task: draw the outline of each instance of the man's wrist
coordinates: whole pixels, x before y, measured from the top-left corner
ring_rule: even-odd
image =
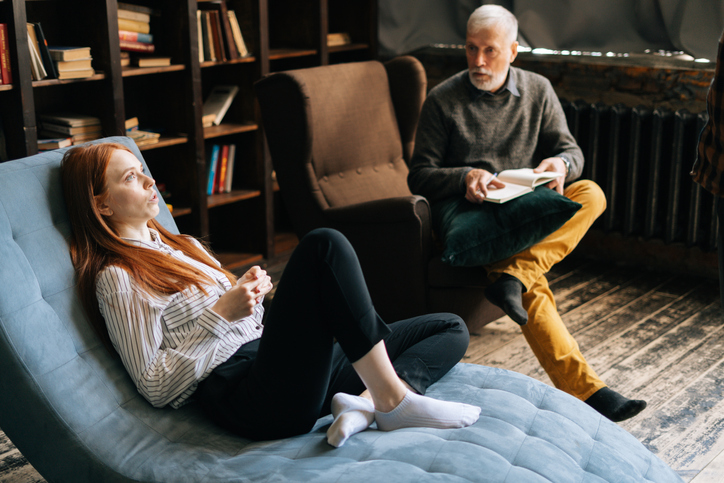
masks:
[[[570,173],[571,165],[570,161],[564,156],[559,156],[559,158],[563,161],[565,170],[564,174],[566,177]]]

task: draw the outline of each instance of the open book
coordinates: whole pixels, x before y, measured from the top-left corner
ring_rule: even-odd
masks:
[[[496,203],[504,203],[510,200],[531,192],[538,186],[549,182],[565,174],[557,172],[548,172],[534,173],[532,168],[521,168],[501,171],[496,178],[504,183],[505,187],[497,189],[492,186],[488,186],[488,195],[484,200]]]

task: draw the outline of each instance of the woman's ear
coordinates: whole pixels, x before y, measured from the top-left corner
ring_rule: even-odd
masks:
[[[109,217],[113,215],[113,212],[105,201],[101,201],[98,196],[94,198],[96,206],[96,207],[101,215]]]

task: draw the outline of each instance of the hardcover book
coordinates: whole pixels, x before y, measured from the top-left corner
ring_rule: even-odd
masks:
[[[90,47],[64,47],[54,46],[49,48],[49,52],[52,59],[56,60],[65,61],[89,58],[91,57],[91,51]]]
[[[55,124],[74,127],[96,125],[101,125],[100,120],[98,117],[68,112],[59,112],[55,113],[40,114],[37,116],[39,120]]]
[[[238,85],[219,85],[214,87],[204,103],[203,108],[203,116],[213,114],[217,115],[213,123],[215,125],[219,125],[229,108],[239,89]]]
[[[118,26],[119,30],[123,30],[148,34],[150,33],[150,24],[147,22],[141,22],[141,21],[119,18],[118,21]]]
[[[12,79],[10,63],[9,42],[7,26],[5,23],[0,23],[0,84],[12,84]]]
[[[49,78],[58,78],[58,74],[50,54],[48,47],[48,43],[40,23],[35,23],[34,26],[39,49],[43,65],[47,73]]]

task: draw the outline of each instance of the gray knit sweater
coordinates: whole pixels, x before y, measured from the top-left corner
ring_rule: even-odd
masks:
[[[490,95],[475,88],[470,81],[467,70],[458,73],[431,90],[423,106],[417,131],[414,152],[407,181],[412,192],[426,197],[431,202],[452,196],[466,194],[465,177],[472,168],[481,168],[493,173],[512,168],[535,167],[544,159],[555,156],[566,157],[571,165],[567,181],[577,179],[581,174],[584,160],[583,155],[570,132],[560,103],[549,81],[543,76],[511,66],[508,82],[509,89],[504,89],[496,95]]]

